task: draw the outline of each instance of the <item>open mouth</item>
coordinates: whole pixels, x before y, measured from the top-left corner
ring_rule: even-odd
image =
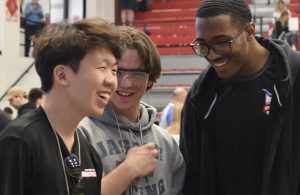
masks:
[[[213,61],[210,62],[214,65],[214,66],[219,68],[224,67],[227,62],[228,62],[228,58],[226,57],[221,57],[223,58],[216,59]]]
[[[226,62],[225,60],[224,62],[220,63],[215,63],[213,64],[217,67],[221,67],[225,66]]]
[[[104,101],[108,101],[110,97],[110,94],[108,93],[98,93],[98,96]]]

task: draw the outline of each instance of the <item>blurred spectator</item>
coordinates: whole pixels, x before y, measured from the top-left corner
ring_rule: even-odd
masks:
[[[28,96],[29,102],[31,102],[35,104],[37,108],[44,102],[44,91],[42,89],[38,88],[32,88],[29,93]]]
[[[289,14],[290,17],[291,15],[291,13],[286,4],[284,0],[278,0],[276,3],[274,13],[273,11],[274,23],[278,20],[280,16],[283,11],[287,11]]]
[[[296,10],[297,13],[300,13],[300,0],[298,2],[298,8]]]
[[[181,112],[183,107],[183,103],[179,102],[178,102],[174,104],[172,115],[172,119],[171,124],[167,129],[167,130],[175,139],[178,144],[179,144],[179,138],[180,128],[181,116]]]
[[[297,36],[297,32],[293,32],[289,31],[288,23],[289,21],[289,12],[286,10],[282,12],[279,18],[276,22],[275,27],[273,31],[273,36],[271,37],[278,39],[283,40],[288,42],[290,46],[294,49],[296,48],[295,46],[298,40]]]
[[[172,119],[172,115],[174,104],[177,102],[181,102],[182,104],[185,100],[187,93],[186,89],[182,88],[183,87],[178,87],[173,91],[172,98],[170,102],[163,110],[162,112],[160,121],[159,125],[165,129],[170,126]]]
[[[13,111],[11,107],[6,107],[2,110],[4,111],[9,115],[12,120],[13,117]]]
[[[122,25],[127,25],[132,26],[134,19],[134,11],[137,7],[137,0],[120,0],[121,16]]]
[[[43,26],[43,22],[42,19],[44,18],[43,11],[41,6],[38,2],[38,0],[31,0],[31,2],[27,3],[25,6],[24,14],[25,20],[25,56],[28,57],[29,55],[31,41],[31,37],[35,34],[40,30],[41,30]]]
[[[19,117],[24,114],[31,110],[36,108],[35,104],[30,102],[29,101],[27,98],[27,94],[25,90],[22,88],[18,86],[15,86],[10,89],[9,90],[5,97],[9,102],[10,105],[17,110],[18,110],[18,114],[17,117]]]
[[[11,119],[7,113],[1,110],[0,111],[0,133],[4,128],[11,120]]]

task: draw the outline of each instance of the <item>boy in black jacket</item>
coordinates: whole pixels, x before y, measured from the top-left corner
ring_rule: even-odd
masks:
[[[118,35],[114,33],[113,27],[101,19],[86,19],[72,24],[64,23],[66,22],[50,24],[43,30],[36,40],[34,53],[36,70],[41,79],[42,88],[45,92],[45,100],[42,106],[37,109],[22,116],[8,124],[0,135],[0,195],[73,195],[77,194],[94,195],[100,195],[102,170],[101,160],[97,153],[77,129],[78,122],[85,116],[97,116],[101,114],[116,88],[117,82],[116,72],[117,68],[117,59],[121,56],[117,41]]]
[[[255,27],[249,7],[243,0],[206,0],[199,6],[196,16],[196,40],[191,44],[196,54],[207,59],[210,65],[199,77],[195,82],[189,93],[183,110],[180,143],[180,147],[187,164],[187,171],[184,189],[184,194],[189,195],[292,195],[299,195],[300,157],[300,136],[299,131],[300,95],[299,91],[300,81],[299,72],[300,54],[292,50],[287,43],[255,37]]]

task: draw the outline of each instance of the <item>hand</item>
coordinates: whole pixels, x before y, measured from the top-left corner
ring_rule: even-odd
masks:
[[[124,162],[127,166],[128,167],[128,171],[132,171],[136,178],[137,177],[141,177],[149,175],[149,174],[155,170],[158,153],[158,151],[154,143],[149,143],[139,147],[135,147],[131,148],[128,150],[126,158]]]

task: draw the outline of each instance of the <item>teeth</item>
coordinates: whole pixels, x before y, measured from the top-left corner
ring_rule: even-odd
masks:
[[[214,65],[217,67],[221,67],[225,65],[227,61],[225,61],[221,63],[215,63]]]
[[[107,93],[100,93],[97,95],[103,99],[109,99],[110,95]]]
[[[131,93],[121,92],[120,91],[117,93],[123,96],[127,96],[131,95]]]

